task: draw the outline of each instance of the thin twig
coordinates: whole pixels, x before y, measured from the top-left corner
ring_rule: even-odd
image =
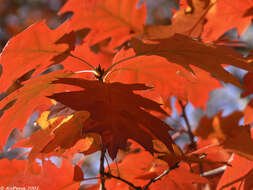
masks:
[[[96,71],[96,68],[85,60],[81,58],[70,53],[69,52],[69,56],[70,56],[74,58],[79,60],[84,63],[95,71]]]
[[[184,118],[187,128],[187,132],[189,136],[191,142],[191,146],[195,151],[197,148],[196,144],[194,140],[194,136],[192,132],[191,126],[188,119],[187,114],[186,116],[185,105],[181,102],[183,101],[179,100],[179,103],[182,109],[182,117]]]
[[[113,174],[109,173],[108,174],[107,172],[103,174],[109,178],[113,178],[123,182],[127,184],[133,188],[137,190],[142,190],[142,188],[138,186],[136,186],[132,183],[118,176],[114,176]]]
[[[190,147],[194,150],[197,150],[197,146],[196,143],[194,139],[194,134],[193,136],[192,128],[189,121],[185,110],[185,106],[181,100],[179,100],[179,103],[182,109],[182,115],[185,121],[187,128],[188,131],[187,132],[189,136],[191,143]],[[200,173],[203,173],[203,167],[201,163],[197,164],[199,165],[199,169]],[[191,167],[190,165],[191,171],[193,171]]]
[[[147,190],[151,184],[159,180],[160,180],[165,176],[172,170],[178,168],[178,163],[179,165],[178,161],[175,165],[166,170],[160,175],[157,177],[152,179],[144,186],[143,190]]]
[[[165,171],[160,175],[157,177],[150,180],[143,188],[139,186],[136,186],[132,183],[131,182],[124,179],[119,176],[116,176],[108,172],[104,172],[103,174],[109,178],[113,178],[123,182],[125,183],[136,190],[147,190],[151,184],[159,180],[169,173],[172,170],[178,168],[178,166],[179,162],[176,163],[176,164]]]
[[[101,186],[102,190],[106,190],[105,183],[105,170],[104,166],[105,154],[106,151],[103,147],[101,151],[100,162],[100,174]]]
[[[110,174],[111,172],[111,170],[109,162],[107,156],[105,154],[105,158],[109,172]]]

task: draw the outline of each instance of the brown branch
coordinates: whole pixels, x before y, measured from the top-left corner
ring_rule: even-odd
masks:
[[[100,173],[101,186],[101,190],[106,190],[105,183],[105,170],[104,166],[105,156],[106,151],[103,147],[101,151],[100,162],[100,169],[99,173]]]
[[[111,172],[111,170],[109,162],[107,156],[105,154],[105,158],[109,172],[110,174]]]
[[[107,172],[103,174],[109,178],[113,178],[123,182],[130,186],[136,190],[142,190],[142,188],[138,186],[136,186],[132,183],[118,176],[114,176],[113,174],[109,173],[108,174]]]
[[[196,144],[194,140],[194,136],[192,132],[191,126],[188,119],[187,114],[186,116],[185,105],[181,102],[183,101],[179,100],[179,103],[182,109],[182,117],[184,118],[187,128],[187,132],[191,142],[191,148],[192,146],[193,150],[196,150],[197,148]]]
[[[160,175],[157,177],[152,179],[144,186],[143,190],[147,190],[151,184],[159,180],[160,180],[170,172],[170,171],[175,169],[179,167],[178,165],[179,163],[178,161],[175,165],[166,170]]]
[[[189,136],[191,142],[190,147],[191,148],[194,150],[197,150],[197,147],[196,143],[194,139],[194,134],[193,136],[192,128],[189,121],[185,110],[185,105],[181,102],[183,101],[179,100],[179,103],[182,109],[182,117],[184,118],[187,128],[187,132]],[[199,165],[199,169],[200,173],[203,173],[203,167],[201,163],[197,164]],[[192,170],[191,165],[189,165],[191,169],[192,172]]]
[[[147,190],[151,184],[161,179],[165,176],[172,170],[178,168],[179,166],[178,167],[179,162],[178,161],[175,165],[166,170],[160,175],[157,177],[150,180],[143,188],[139,186],[135,186],[134,184],[129,181],[127,181],[127,180],[120,177],[121,176],[116,176],[112,174],[109,172],[104,172],[103,175],[109,178],[113,178],[123,182],[125,183],[136,190]],[[102,190],[103,190],[103,184],[102,186]]]

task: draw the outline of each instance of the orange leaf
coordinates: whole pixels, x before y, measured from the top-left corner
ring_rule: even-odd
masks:
[[[144,146],[148,151],[153,152],[152,141],[153,137],[159,139],[163,142],[171,149],[172,140],[168,133],[170,127],[162,121],[152,115],[144,110],[150,110],[166,114],[160,107],[160,105],[153,101],[132,93],[135,91],[146,90],[150,88],[142,84],[128,84],[130,85],[119,83],[103,83],[100,81],[90,81],[82,79],[71,78],[73,79],[64,78],[53,82],[56,84],[66,84],[78,86],[84,89],[83,91],[78,91],[55,94],[49,97],[75,110],[87,110],[91,115],[91,121],[90,125],[87,124],[84,128],[84,132],[94,132],[100,134],[104,145],[108,148],[109,154],[114,159],[119,148],[125,149],[126,145],[126,140],[129,138],[135,140]]]
[[[172,18],[172,24],[167,26],[163,25],[146,25],[144,28],[144,32],[143,37],[147,39],[161,39],[168,38],[172,36],[177,33],[197,38],[201,35],[205,21],[204,17],[212,5],[208,0],[202,1],[204,0],[192,0],[190,5],[186,8],[185,6],[181,7],[180,10],[175,13]]]
[[[0,165],[2,173],[0,180],[1,185],[9,186],[22,187],[32,186],[37,187],[40,189],[48,189],[49,187],[53,190],[64,188],[62,189],[76,189],[80,186],[80,182],[73,181],[73,167],[69,161],[63,160],[62,164],[60,168],[58,168],[53,164],[49,161],[44,161],[42,167],[40,167],[40,173],[33,173],[25,171],[25,166],[26,162],[18,160],[9,161],[5,159],[0,161]],[[7,166],[8,170],[5,170]]]
[[[116,164],[114,163],[110,165],[111,170],[113,175],[119,176],[124,179],[131,182],[136,186],[144,187],[151,179],[157,177],[166,170],[168,169],[168,165],[164,162],[155,162],[150,154],[142,149],[137,153],[133,153],[129,154],[125,157],[121,163]],[[149,188],[150,190],[170,189],[193,189],[194,187],[193,183],[208,183],[208,180],[196,174],[191,173],[186,165],[180,163],[179,168],[173,169],[166,175],[159,180],[151,184]],[[121,181],[112,178],[106,180],[106,187],[110,189],[117,189],[128,190],[129,186]]]
[[[217,189],[227,190],[234,189],[238,189],[251,190],[253,187],[253,161],[248,160],[235,154],[231,163],[232,167],[227,167],[227,168],[219,182],[218,185]]]
[[[198,135],[203,138],[215,138],[219,141],[221,146],[226,150],[234,152],[251,160],[253,159],[253,152],[251,148],[253,145],[253,140],[251,137],[250,126],[240,126],[238,125],[239,119],[244,115],[240,112],[236,112],[226,117],[221,117],[221,113],[213,119],[206,122],[200,122],[200,124],[196,131],[196,135]]]
[[[167,39],[151,41],[145,43],[141,40],[133,39],[131,42],[131,46],[134,50],[137,56],[150,56],[155,55],[160,56],[165,58],[169,61],[180,65],[186,68],[187,70],[192,71],[191,65],[195,66],[208,72],[213,75],[218,79],[223,81],[226,83],[231,83],[239,87],[242,87],[238,80],[229,73],[225,71],[222,65],[226,64],[235,66],[249,71],[253,71],[253,67],[252,64],[243,59],[241,55],[237,52],[231,48],[227,47],[210,44],[206,44],[200,41],[195,40],[183,35],[177,34],[172,37]]]
[[[248,104],[244,110],[244,124],[247,125],[253,123],[253,100],[251,100]]]
[[[63,25],[55,30],[49,29],[46,24],[44,20],[31,26],[24,31],[14,37],[8,42],[3,51],[1,55],[0,62],[3,68],[3,72],[1,78],[1,85],[0,87],[2,92],[6,90],[10,87],[13,82],[20,77],[35,68],[34,76],[46,70],[50,66],[54,64],[51,60],[53,57],[64,52],[68,50],[69,46],[65,44],[54,44],[66,31],[67,25]]]
[[[145,56],[145,52],[142,56],[127,60],[128,57],[135,56],[135,53],[131,50],[126,50],[122,49],[115,57],[114,63],[117,63],[118,61],[126,59],[127,61],[121,63],[112,68],[106,79],[114,82],[118,81],[122,82],[133,83],[137,82],[140,83],[145,83],[146,85],[154,87],[152,90],[144,93],[142,95],[153,98],[157,100],[160,95],[164,102],[166,102],[168,98],[173,95],[177,97],[182,100],[189,100],[196,106],[204,108],[207,100],[208,100],[210,91],[220,86],[219,81],[212,77],[206,72],[194,66],[191,67],[195,75],[189,72],[184,68],[180,65],[175,64],[168,61],[161,57],[155,56],[156,52],[150,49],[150,54],[154,53],[154,56]],[[175,58],[179,58],[178,56],[172,53],[167,48],[168,52],[167,56],[171,55],[170,60],[173,61],[173,55]],[[183,54],[179,63],[186,62]],[[203,96],[199,97],[200,92]]]
[[[74,14],[70,20],[71,30],[79,30],[85,28],[90,28],[91,32],[88,38],[90,40],[90,44],[93,45],[101,41],[110,37],[112,38],[111,45],[112,47],[116,47],[120,45],[133,36],[141,33],[143,29],[143,24],[145,23],[146,15],[146,9],[144,4],[137,10],[138,0],[125,0],[121,1],[109,0],[98,0],[94,1],[93,5],[90,5],[86,2],[82,0],[69,0],[60,11],[60,14],[67,12],[73,12]]]
[[[73,114],[64,119],[53,131],[54,135],[54,138],[45,146],[41,152],[44,153],[49,153],[53,151],[58,147],[59,147],[63,149],[68,149],[74,146],[83,136],[82,132],[83,124],[90,116],[90,114],[86,111],[78,111],[80,112],[76,112]]]
[[[207,24],[205,25],[204,32],[203,31],[202,37],[204,40],[213,41],[217,39],[222,35],[229,30],[233,28],[237,28],[238,30],[239,35],[241,35],[247,28],[251,23],[252,15],[250,15],[246,17],[244,16],[247,12],[248,9],[253,6],[253,1],[251,0],[244,1],[238,0],[228,1],[230,0],[216,0],[214,5],[211,9],[207,15]]]
[[[51,94],[56,91],[60,89],[65,89],[59,86],[57,87],[50,83],[57,78],[66,77],[72,75],[72,73],[57,71],[52,73],[46,74],[36,78],[31,79],[27,81],[24,87],[4,98],[0,103],[0,107],[6,111],[1,118],[0,122],[1,128],[0,126],[1,139],[5,141],[0,143],[4,143],[7,138],[8,134],[14,127],[21,129],[26,125],[27,119],[31,116],[33,112],[38,111],[44,111],[49,108],[53,104],[48,98],[44,97]],[[15,103],[12,102],[15,101]]]

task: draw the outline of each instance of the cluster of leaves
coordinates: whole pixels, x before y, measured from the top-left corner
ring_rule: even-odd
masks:
[[[73,12],[72,17],[54,30],[48,28],[44,20],[36,23],[11,39],[3,50],[0,59],[1,68],[0,135],[1,158],[0,163],[1,171],[0,184],[6,186],[38,185],[43,189],[68,189],[78,189],[82,181],[98,179],[98,183],[84,189],[133,189],[137,190],[176,189],[252,189],[253,167],[252,113],[253,101],[249,103],[243,112],[235,112],[225,117],[220,113],[210,118],[205,116],[201,119],[197,128],[193,131],[186,113],[186,105],[189,101],[196,107],[205,109],[210,91],[221,86],[221,81],[243,88],[243,97],[253,94],[252,80],[253,74],[252,56],[244,57],[232,48],[228,40],[220,40],[219,36],[235,26],[240,34],[251,24],[253,2],[236,0],[232,1],[222,0],[181,0],[179,10],[174,11],[170,25],[145,25],[146,15],[145,1],[140,6],[138,0],[68,0],[59,13]],[[99,176],[94,178],[85,178],[80,165],[83,159],[73,162],[72,157],[78,153],[84,156],[101,151]],[[171,114],[169,100],[174,95],[177,100],[176,107],[184,119],[188,129],[174,129],[162,120]],[[228,64],[248,71],[242,82],[223,68]],[[182,148],[175,143],[176,135],[181,135],[187,133],[191,142]],[[61,169],[57,168],[51,161],[56,156],[62,159]],[[108,159],[108,155],[114,161],[105,168],[104,164]],[[244,125],[239,126],[239,120],[244,116]],[[16,151],[15,160],[9,157]],[[34,122],[27,122],[32,116]],[[169,134],[176,130],[174,136]]]

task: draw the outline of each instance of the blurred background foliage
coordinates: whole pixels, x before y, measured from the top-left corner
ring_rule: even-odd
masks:
[[[65,16],[58,17],[57,12],[60,8],[67,0],[0,0],[0,40],[1,44],[0,45],[0,50],[2,49],[10,37],[22,31],[27,27],[36,22],[42,19],[46,19],[49,26],[53,28],[57,26],[65,20]]]

